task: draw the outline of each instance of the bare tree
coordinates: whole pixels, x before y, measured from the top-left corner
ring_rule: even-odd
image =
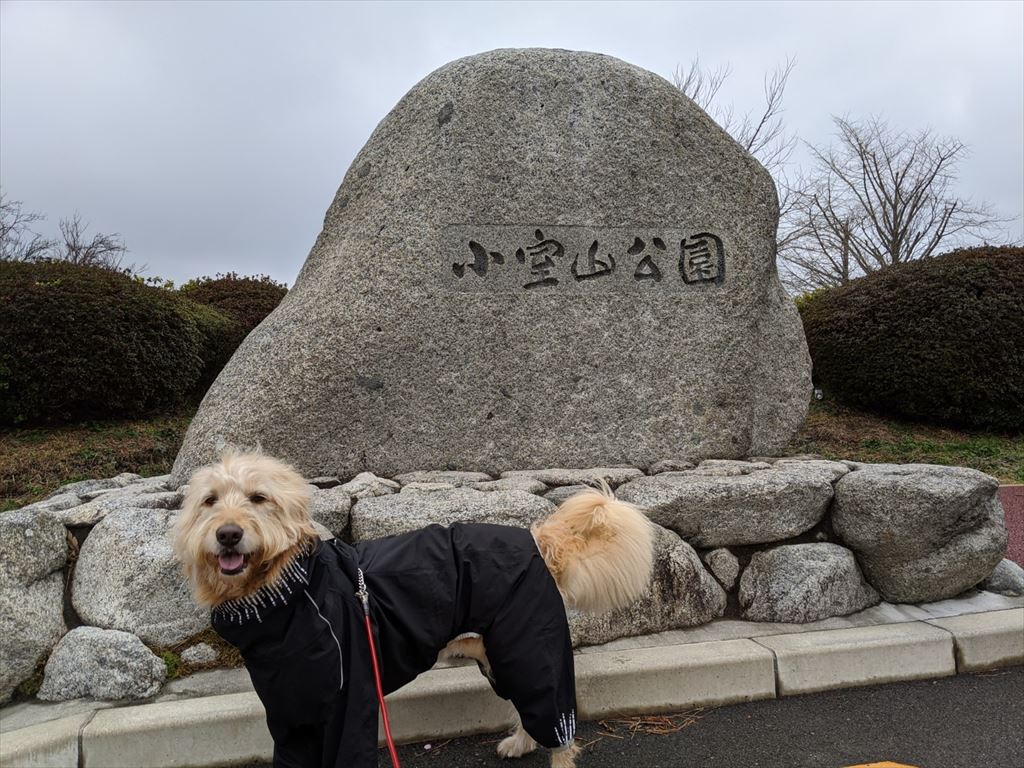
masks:
[[[764,78],[764,110],[736,118],[731,107],[723,108],[714,103],[731,70],[727,65],[714,70],[703,68],[698,57],[686,68],[678,67],[673,79],[677,87],[711,115],[772,174],[779,195],[780,223],[777,239],[777,253],[784,281],[791,289],[801,292],[835,285],[894,264],[927,257],[946,249],[997,236],[1008,219],[999,219],[987,204],[978,204],[955,194],[958,163],[967,155],[966,145],[954,139],[938,137],[927,129],[914,134],[896,131],[877,118],[861,122],[835,117],[838,142],[824,149],[807,144],[813,165],[809,172],[792,174],[788,168],[798,139],[786,131],[781,115],[784,92],[796,61],[789,59]]]
[[[46,218],[41,214],[23,211],[22,202],[7,199],[0,192],[0,261],[32,261],[45,257],[53,245],[53,241],[46,239],[34,231],[33,224]]]
[[[109,234],[97,233],[90,240],[86,234],[88,224],[83,224],[80,214],[76,213],[69,219],[61,219],[60,224],[61,240],[56,245],[56,251],[52,258],[80,265],[101,267],[115,271],[136,272],[134,265],[123,267],[122,262],[127,249],[118,233]]]
[[[804,237],[804,217],[797,215],[796,208],[803,199],[805,179],[799,175],[793,176],[789,171],[790,162],[798,141],[797,135],[786,130],[782,117],[785,89],[796,64],[795,58],[789,57],[763,79],[764,107],[759,113],[748,112],[738,119],[731,106],[723,107],[715,103],[721,87],[732,72],[727,64],[713,70],[704,68],[697,55],[687,68],[678,67],[673,77],[676,87],[711,115],[740,145],[754,156],[770,173],[775,183],[779,201],[780,224],[777,235],[776,248],[780,260],[784,260]]]
[[[678,67],[673,78],[676,87],[706,111],[740,144],[760,161],[776,180],[790,159],[797,143],[797,137],[787,132],[781,116],[786,85],[796,63],[795,59],[789,58],[763,79],[765,106],[758,114],[748,112],[738,119],[731,106],[723,107],[714,103],[719,91],[732,69],[727,65],[711,70],[703,68],[697,55],[687,68]]]
[[[799,237],[786,254],[788,283],[802,290],[841,284],[855,277],[901,263],[929,257],[943,249],[997,234],[1007,220],[998,218],[987,204],[977,204],[955,194],[956,165],[966,154],[966,146],[957,139],[936,137],[929,129],[913,134],[895,131],[878,118],[857,122],[835,117],[838,142],[825,149],[808,145],[813,161],[812,182],[801,191],[794,209]]]
[[[821,178],[805,181],[794,195],[791,211],[790,241],[787,245],[781,267],[783,281],[792,289],[800,293],[845,282],[860,274],[852,253],[852,235],[854,228],[861,224],[861,216],[847,207],[833,175],[827,174]]]
[[[45,220],[45,215],[24,211],[21,202],[8,200],[0,194],[0,261],[64,261],[80,265],[97,267],[134,275],[142,270],[133,265],[124,266],[123,261],[127,248],[118,233],[109,234],[97,233],[89,237],[86,233],[88,227],[77,212],[70,218],[61,220],[59,226],[61,238],[57,239],[46,238],[35,232],[33,226],[37,222]]]
[[[703,68],[698,54],[691,62],[687,69],[678,64],[673,77],[674,85],[684,94],[704,110],[709,112],[720,109],[714,102],[718,92],[724,82],[731,74],[731,66],[726,64],[713,71]]]

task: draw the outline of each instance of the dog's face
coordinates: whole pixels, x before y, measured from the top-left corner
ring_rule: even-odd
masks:
[[[292,554],[308,540],[317,536],[308,515],[311,489],[295,470],[275,459],[258,454],[231,453],[225,456],[219,463],[199,469],[192,476],[182,512],[175,525],[175,549],[198,602],[208,607],[249,594],[275,579]]]

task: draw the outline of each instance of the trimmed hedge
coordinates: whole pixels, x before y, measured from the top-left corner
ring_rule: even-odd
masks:
[[[282,301],[288,289],[265,275],[244,277],[232,272],[227,274],[219,274],[213,278],[207,276],[191,280],[180,288],[181,294],[190,300],[214,308],[238,321],[247,334],[261,322]]]
[[[199,334],[199,345],[197,351],[203,364],[198,378],[190,393],[190,398],[197,401],[201,399],[248,333],[247,329],[235,319],[214,308],[195,303],[186,299],[179,299],[180,310],[195,324]]]
[[[210,308],[192,305],[173,292],[153,287],[114,271],[59,262],[0,262],[0,424],[55,422],[111,416],[129,417],[184,404],[211,382],[244,334],[236,321]]]
[[[1010,431],[1024,430],[1024,248],[984,246],[888,268],[838,288],[816,292],[798,301],[812,360],[815,383],[840,401],[888,413],[924,420]]]

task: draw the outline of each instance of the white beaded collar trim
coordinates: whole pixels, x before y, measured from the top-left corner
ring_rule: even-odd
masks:
[[[264,586],[252,594],[222,603],[213,609],[213,614],[218,618],[228,623],[240,625],[254,620],[262,623],[261,611],[271,608],[287,604],[295,593],[293,589],[296,585],[306,586],[309,582],[307,570],[301,561],[313,551],[313,545],[311,544],[295,554],[282,570],[280,575],[275,581]]]

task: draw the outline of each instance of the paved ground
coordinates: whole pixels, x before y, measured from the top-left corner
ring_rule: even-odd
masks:
[[[886,761],[925,768],[1022,768],[1024,759],[1024,666],[990,673],[806,695],[693,712],[662,723],[677,731],[663,735],[644,733],[659,724],[653,720],[633,734],[628,721],[583,724],[577,739],[587,747],[578,768],[831,768]],[[493,752],[498,736],[482,736],[432,744],[428,751],[422,744],[400,747],[400,758],[404,768],[499,768],[540,768],[548,766],[547,755],[535,754],[513,762],[500,761]],[[381,751],[379,768],[390,767],[386,753]]]

